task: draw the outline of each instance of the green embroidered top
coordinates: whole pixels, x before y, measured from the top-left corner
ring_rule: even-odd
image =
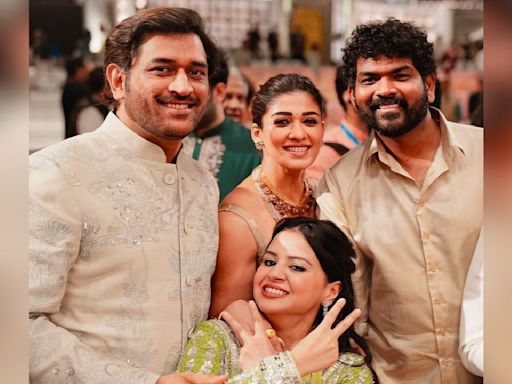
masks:
[[[369,384],[373,383],[373,376],[362,357],[354,353],[341,353],[335,364],[322,372],[316,372],[311,375],[300,377],[296,366],[288,351],[266,358],[253,368],[242,372],[238,366],[240,346],[230,327],[224,321],[216,320],[209,320],[201,323],[189,332],[189,338],[178,366],[178,372],[188,372],[219,375],[226,373],[229,377],[228,384],[271,384],[275,383],[292,384]]]

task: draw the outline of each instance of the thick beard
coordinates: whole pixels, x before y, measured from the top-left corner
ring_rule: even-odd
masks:
[[[376,115],[376,110],[371,108],[368,106],[362,107],[358,104],[356,104],[357,110],[360,116],[366,123],[371,130],[374,130],[381,135],[387,137],[399,137],[409,132],[422,122],[428,112],[428,98],[426,88],[424,92],[416,104],[410,106],[405,99],[400,99],[399,106],[403,109],[404,117],[403,123],[390,124],[384,127],[379,124]],[[396,114],[392,112],[389,112],[390,116]]]

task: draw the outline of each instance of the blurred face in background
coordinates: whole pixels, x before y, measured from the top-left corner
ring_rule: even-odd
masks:
[[[249,90],[248,86],[242,78],[238,75],[230,75],[228,79],[225,98],[223,103],[225,114],[232,119],[242,124],[250,120],[250,116],[248,94]]]

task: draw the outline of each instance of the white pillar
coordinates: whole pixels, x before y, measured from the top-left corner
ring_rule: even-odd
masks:
[[[100,53],[103,48],[106,37],[112,27],[112,20],[108,19],[109,12],[108,8],[109,6],[109,2],[104,0],[85,0],[83,4],[84,26],[86,28],[91,32],[91,40],[89,46],[90,51],[94,54]]]
[[[115,23],[117,24],[126,18],[135,14],[136,11],[135,0],[115,0],[114,4],[114,13]]]

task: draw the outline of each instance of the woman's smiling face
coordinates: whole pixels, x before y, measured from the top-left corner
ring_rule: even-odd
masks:
[[[267,316],[275,314],[300,315],[307,319],[314,319],[322,303],[332,292],[332,286],[339,283],[329,283],[326,275],[312,248],[301,233],[295,230],[286,230],[276,235],[270,244],[254,277],[253,290],[253,295],[258,306]]]
[[[268,108],[262,119],[263,128],[253,124],[253,136],[256,140],[260,140],[264,142],[263,153],[267,160],[273,161],[285,168],[295,170],[303,170],[310,166],[316,158],[322,144],[324,129],[321,110],[310,94],[304,91],[293,91],[276,97]]]

